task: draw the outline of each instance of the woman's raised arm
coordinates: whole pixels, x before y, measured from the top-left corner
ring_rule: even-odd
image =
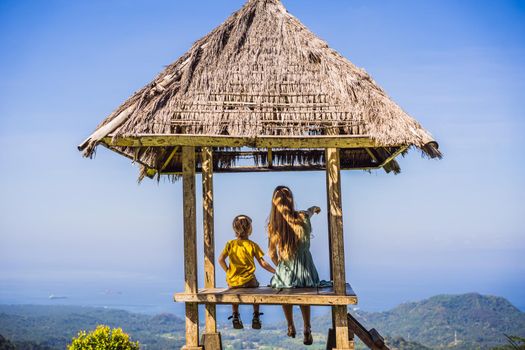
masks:
[[[319,214],[321,211],[320,207],[316,206],[313,206],[308,209],[307,209],[306,213],[307,213],[309,217],[311,217],[315,214]]]

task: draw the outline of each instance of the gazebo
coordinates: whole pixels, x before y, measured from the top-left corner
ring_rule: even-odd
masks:
[[[383,170],[399,174],[400,168],[395,158],[415,147],[433,159],[441,157],[437,142],[418,122],[403,111],[374,81],[364,70],[355,66],[307,29],[302,23],[288,12],[279,0],[249,0],[243,7],[205,37],[197,41],[189,51],[159,74],[155,80],[133,95],[102,122],[78,148],[88,158],[100,144],[140,164],[140,179],[166,176],[183,182],[184,252],[185,292],[175,294],[175,302],[186,302],[186,350],[223,348],[216,324],[216,304],[242,303],[328,305],[332,307],[333,326],[329,333],[327,349],[353,349],[353,335],[357,335],[372,349],[386,349],[378,332],[365,330],[357,321],[347,314],[347,306],[357,304],[357,296],[346,282],[340,170]],[[280,171],[326,171],[326,180],[332,288],[274,290],[265,287],[239,290],[217,289],[215,277],[213,186],[213,173],[279,172]],[[202,173],[204,245],[204,288],[199,290],[196,236],[196,173]],[[198,304],[205,304],[205,331],[200,341]]]

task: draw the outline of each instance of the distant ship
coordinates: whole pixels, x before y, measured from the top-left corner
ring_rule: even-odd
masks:
[[[48,299],[53,300],[68,299],[68,297],[64,296],[59,296],[52,294],[50,294],[48,298]]]
[[[116,291],[111,289],[107,289],[103,291],[102,294],[108,296],[118,295],[122,295],[123,293],[120,291]]]

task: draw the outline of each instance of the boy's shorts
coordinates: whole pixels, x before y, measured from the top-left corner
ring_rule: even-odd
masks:
[[[229,287],[232,288],[255,288],[259,287],[259,283],[255,276],[253,279],[243,285],[234,287]]]

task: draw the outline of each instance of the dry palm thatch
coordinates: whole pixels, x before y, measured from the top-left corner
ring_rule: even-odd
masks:
[[[342,161],[361,167],[365,164],[382,162],[398,148],[415,146],[431,157],[441,157],[437,144],[429,133],[414,119],[405,113],[373,80],[365,71],[355,66],[311,32],[297,19],[288,12],[279,0],[249,0],[245,5],[209,34],[195,43],[189,51],[168,67],[151,83],[136,93],[99,125],[97,129],[79,148],[87,156],[91,156],[97,144],[109,135],[115,138],[145,134],[225,135],[255,137],[273,135],[287,136],[298,135],[362,135],[374,140],[378,147],[372,150],[354,150],[342,155]],[[112,149],[135,160],[147,168],[161,170],[170,168],[176,171],[180,154],[176,148],[151,147],[146,148],[117,147],[109,145]],[[323,163],[324,158],[313,153],[294,154],[286,152],[277,158],[283,164]],[[243,156],[239,149],[216,160],[217,166],[229,167]],[[258,157],[255,162],[264,163],[268,160]],[[392,170],[398,170],[394,160]]]

